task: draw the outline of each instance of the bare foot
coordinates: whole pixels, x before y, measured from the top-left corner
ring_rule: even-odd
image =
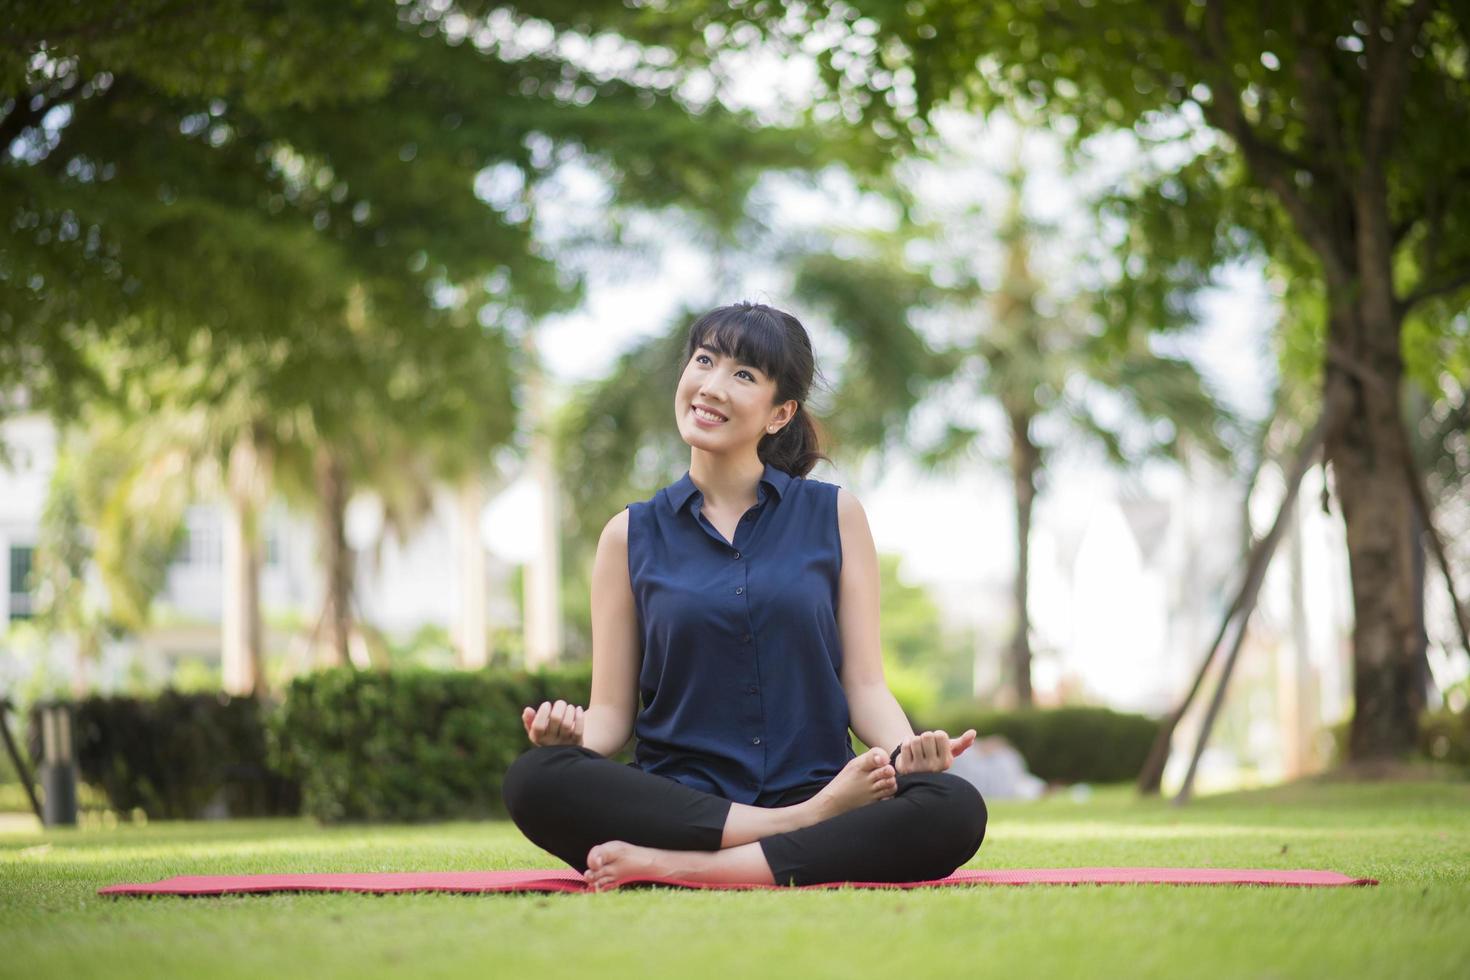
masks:
[[[596,892],[612,889],[631,879],[657,877],[677,877],[670,853],[666,851],[634,845],[621,841],[611,841],[595,846],[589,851],[587,861],[588,869],[584,877]]]
[[[834,779],[809,801],[818,820],[824,820],[894,795],[896,791],[896,772],[889,763],[888,755],[879,748],[874,748],[850,760]]]

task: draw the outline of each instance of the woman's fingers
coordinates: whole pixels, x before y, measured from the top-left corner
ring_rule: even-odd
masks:
[[[933,743],[932,732],[922,732],[916,738],[917,746],[916,751],[921,768],[927,771],[931,768],[933,760]]]
[[[900,771],[907,773],[914,772],[940,772],[948,770],[952,764],[951,741],[944,731],[930,731],[916,735],[905,743],[901,756]],[[973,741],[973,733],[968,734]]]
[[[531,742],[537,745],[573,744],[580,745],[584,729],[585,710],[580,706],[559,699],[555,702],[543,701],[538,708],[525,707],[522,713],[523,725]]]
[[[957,757],[967,750],[976,740],[977,734],[976,729],[969,729],[957,739],[950,739],[949,744],[950,752],[952,757]]]
[[[532,724],[533,741],[537,741],[539,745],[542,739],[547,735],[550,723],[551,703],[543,701],[538,708]]]

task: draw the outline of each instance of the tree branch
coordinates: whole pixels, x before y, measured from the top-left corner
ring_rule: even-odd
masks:
[[[1426,536],[1429,541],[1431,551],[1440,567],[1458,628],[1463,649],[1470,656],[1470,619],[1465,606],[1460,600],[1443,540],[1434,524],[1432,508],[1424,481],[1411,453],[1409,434],[1406,430],[1401,441],[1403,448],[1402,455],[1405,475]]]
[[[1209,104],[1200,106],[1208,122],[1233,138],[1240,147],[1248,165],[1265,187],[1277,196],[1304,238],[1321,259],[1329,283],[1349,282],[1349,262],[1339,252],[1328,221],[1314,211],[1295,183],[1295,174],[1299,169],[1318,174],[1316,167],[1302,165],[1303,161],[1259,132],[1245,116],[1241,106],[1241,91],[1230,76],[1230,67],[1225,47],[1229,43],[1224,34],[1223,13],[1219,0],[1210,0],[1205,12],[1214,39],[1204,38],[1186,22],[1180,10],[1171,4],[1163,9],[1165,27],[1183,43],[1211,77],[1211,88],[1214,95]]]
[[[1195,751],[1176,802],[1182,803],[1189,798],[1200,755],[1208,738],[1233,667],[1241,648],[1260,588],[1275,549],[1292,518],[1293,506],[1303,478],[1320,454],[1327,435],[1334,423],[1337,402],[1329,400],[1312,429],[1302,437],[1287,477],[1285,494],[1269,532],[1251,546],[1243,578],[1232,602],[1197,672],[1191,687],[1176,709],[1162,725],[1139,777],[1137,788],[1144,795],[1157,793],[1170,751],[1173,733],[1203,685],[1206,676],[1234,622],[1235,632],[1225,665],[1201,729]]]
[[[1420,302],[1442,295],[1455,292],[1470,285],[1470,267],[1452,274],[1433,284],[1426,283],[1403,300],[1401,306],[1402,312],[1406,313]]]

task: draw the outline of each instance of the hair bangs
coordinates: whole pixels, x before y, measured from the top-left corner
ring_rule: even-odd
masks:
[[[688,355],[692,357],[695,350],[700,347],[756,368],[769,377],[774,377],[781,362],[785,341],[782,325],[774,312],[757,306],[745,307],[733,306],[718,309],[700,318],[691,328]]]

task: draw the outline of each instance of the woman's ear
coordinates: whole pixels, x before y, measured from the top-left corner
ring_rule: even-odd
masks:
[[[799,403],[795,399],[789,400],[777,407],[777,411],[768,423],[767,427],[768,433],[774,434],[787,425],[794,417],[799,407]]]

